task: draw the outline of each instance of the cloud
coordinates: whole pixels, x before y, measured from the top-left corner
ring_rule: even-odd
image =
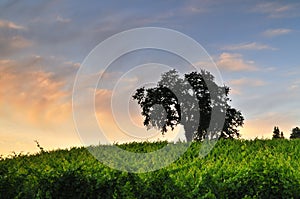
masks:
[[[253,61],[245,61],[244,62],[243,57],[241,54],[223,53],[219,56],[217,63],[216,61],[216,64],[219,68],[224,69],[230,71],[255,71],[259,69],[255,66]]]
[[[298,70],[292,70],[288,71],[284,74],[282,74],[286,77],[288,77],[298,75],[300,74],[300,71]]]
[[[263,86],[267,84],[265,81],[259,79],[243,78],[239,78],[241,79],[236,79],[229,81],[228,82],[229,87],[231,88],[230,93],[234,95],[240,95],[244,92],[241,91],[245,89],[245,88],[254,87],[258,87]]]
[[[20,36],[13,36],[10,41],[10,46],[13,48],[18,49],[22,49],[27,47],[31,45],[31,42]]]
[[[4,20],[0,20],[0,28],[14,29],[17,30],[25,30],[26,28],[24,26],[18,25],[13,22]]]
[[[56,21],[62,23],[67,23],[71,22],[71,19],[67,18],[64,18],[59,15],[56,16]]]
[[[297,92],[299,90],[300,86],[300,80],[295,80],[297,81],[293,81],[288,88],[289,91]]]
[[[208,12],[208,9],[200,6],[190,5],[187,6],[182,9],[185,14],[197,14],[204,13]]]
[[[112,91],[107,89],[97,89],[95,93],[95,106],[96,110],[98,113],[100,115],[109,113],[111,109],[111,103]],[[94,91],[95,90],[91,91],[94,92]]]
[[[258,79],[242,78],[238,79],[232,80],[228,82],[229,85],[238,86],[255,86],[253,87],[262,86],[266,84],[266,82],[265,81]]]
[[[254,12],[261,13],[266,15],[270,18],[277,18],[294,17],[299,16],[299,3],[292,3],[288,4],[279,2],[268,2],[264,3],[260,3],[255,6],[254,9],[251,10]]]
[[[183,13],[187,15],[191,15],[207,13],[211,12],[214,10],[218,10],[218,8],[222,8],[223,10],[223,2],[219,1],[200,1],[194,0],[196,1],[191,0],[193,1],[185,1],[181,2],[183,3],[182,9]]]
[[[6,57],[18,52],[21,50],[26,48],[32,45],[32,42],[19,35],[13,34],[6,34],[4,31],[0,31],[0,57]]]
[[[41,126],[55,124],[59,123],[70,117],[71,107],[70,93],[64,90],[63,88],[65,84],[63,81],[56,81],[53,74],[42,71],[36,71],[29,68],[25,69],[22,67],[26,67],[26,63],[22,63],[12,60],[0,60],[0,67],[0,117],[9,118],[17,123],[28,123],[37,126]]]
[[[227,46],[220,48],[223,50],[228,50],[232,51],[237,50],[276,50],[278,49],[269,46],[265,44],[261,44],[256,42],[252,42],[250,43],[244,43],[232,45]]]
[[[292,30],[291,29],[287,29],[281,28],[279,29],[269,29],[263,32],[263,35],[267,37],[272,37],[288,34],[292,32]]]

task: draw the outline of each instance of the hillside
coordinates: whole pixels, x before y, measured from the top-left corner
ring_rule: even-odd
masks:
[[[220,140],[206,158],[200,158],[198,154],[201,143],[193,143],[187,152],[176,161],[167,167],[153,172],[135,174],[114,170],[100,163],[84,148],[74,148],[67,150],[59,150],[30,155],[22,155],[0,160],[0,198],[256,198],[300,198],[300,140],[279,140]],[[120,145],[123,149],[135,152],[142,152],[153,151],[168,143],[160,142],[158,143],[136,143]]]

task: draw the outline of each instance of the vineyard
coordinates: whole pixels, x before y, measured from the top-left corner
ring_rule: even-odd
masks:
[[[178,160],[166,167],[157,171],[137,174],[114,170],[100,163],[84,148],[72,148],[68,150],[45,151],[32,155],[13,155],[12,157],[0,160],[0,198],[300,198],[300,139],[291,140],[278,139],[274,140],[220,140],[209,154],[203,158],[199,157],[200,143],[193,143],[188,150]],[[118,145],[127,151],[143,153],[156,150],[168,144],[164,142],[151,143],[150,142]]]

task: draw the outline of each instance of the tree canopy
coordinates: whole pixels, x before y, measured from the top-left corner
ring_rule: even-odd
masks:
[[[296,127],[292,129],[292,134],[290,135],[290,139],[299,138],[300,138],[300,131],[299,127]]]
[[[199,72],[191,72],[184,75],[184,77],[180,77],[176,70],[171,70],[162,74],[156,87],[146,89],[144,87],[137,89],[133,97],[142,108],[142,114],[145,118],[143,124],[149,128],[154,127],[161,129],[162,134],[166,133],[169,126],[172,130],[179,124],[183,125],[187,141],[198,140],[202,140],[207,136],[213,137],[212,131],[216,130],[219,136],[223,138],[234,138],[240,136],[238,128],[243,125],[244,118],[239,110],[237,110],[229,105],[230,100],[228,96],[230,89],[226,85],[220,86],[215,83],[213,75],[207,71],[203,70]]]
[[[273,134],[272,138],[275,139],[284,139],[284,137],[283,132],[280,132],[279,127],[275,126],[273,132]]]

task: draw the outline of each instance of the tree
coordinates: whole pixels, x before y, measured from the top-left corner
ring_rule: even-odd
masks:
[[[290,139],[300,138],[300,129],[297,127],[296,127],[292,129],[292,134],[290,135]]]
[[[273,136],[272,137],[273,139],[277,139],[281,138],[281,136],[280,132],[279,127],[276,127],[275,125],[273,132]]]
[[[173,130],[178,124],[182,124],[184,128],[187,141],[198,140],[203,140],[206,136],[215,137],[214,131],[218,131],[219,135],[224,138],[230,138],[239,137],[238,127],[242,126],[244,119],[241,112],[231,107],[228,103],[230,100],[228,96],[230,88],[226,86],[218,86],[214,81],[214,76],[205,70],[198,72],[186,73],[182,79],[176,70],[171,70],[162,74],[156,87],[144,89],[144,87],[137,89],[133,97],[142,108],[142,114],[145,118],[143,124],[149,128],[154,127],[160,129],[163,134],[167,132],[168,126]]]
[[[280,137],[282,139],[286,138],[284,137],[284,133],[282,132],[281,132]]]

